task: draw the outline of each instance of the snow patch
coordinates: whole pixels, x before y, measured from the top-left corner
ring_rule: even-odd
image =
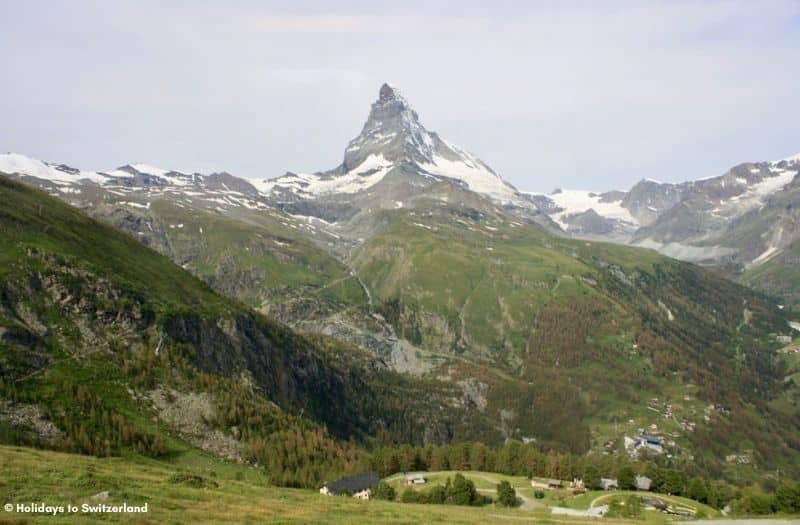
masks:
[[[150,205],[149,201],[145,204],[140,203],[131,201],[118,201],[117,204],[130,206],[133,207],[144,209],[149,209]]]
[[[551,218],[561,226],[564,230],[568,230],[568,225],[563,219],[569,215],[586,212],[591,209],[601,216],[610,219],[614,219],[634,225],[638,227],[638,222],[627,209],[622,206],[622,200],[607,202],[601,202],[601,196],[588,191],[574,190],[566,190],[546,196],[552,200],[560,207],[565,210],[551,215]]]
[[[305,194],[309,197],[313,198],[332,193],[355,193],[373,186],[382,180],[393,167],[392,163],[386,160],[382,154],[374,154],[367,157],[361,164],[342,175],[334,176],[327,176],[319,174],[291,174],[275,179],[251,182],[260,192],[270,193],[279,188],[291,190],[299,194]]]
[[[778,251],[778,247],[772,246],[768,248],[751,262],[751,265],[754,266],[766,261]]]
[[[791,182],[798,172],[793,170],[775,170],[776,176],[764,178],[762,181],[753,185],[750,189],[752,193],[760,197],[767,196],[778,191]]]
[[[0,155],[0,172],[29,176],[58,183],[75,183],[81,180],[87,179],[99,183],[107,182],[107,177],[95,172],[81,171],[71,172],[60,169],[48,163],[19,154],[11,153]]]
[[[141,163],[137,163],[135,164],[131,164],[130,166],[140,173],[161,177],[165,175],[168,171],[161,168],[155,167],[147,164]]]
[[[660,300],[658,300],[658,305],[661,309],[665,311],[666,314],[669,321],[673,321],[675,318],[673,314],[669,308]]]
[[[519,200],[517,192],[497,175],[488,168],[484,163],[467,152],[450,144],[444,143],[459,156],[459,160],[450,160],[436,154],[432,155],[432,162],[419,164],[420,168],[436,176],[451,178],[463,181],[474,192],[484,194],[504,203],[511,203]]]
[[[734,249],[721,246],[695,246],[674,242],[665,244],[651,239],[645,239],[634,244],[637,246],[653,249],[663,254],[676,259],[691,262],[698,262],[706,260],[720,258],[729,255],[735,251]]]

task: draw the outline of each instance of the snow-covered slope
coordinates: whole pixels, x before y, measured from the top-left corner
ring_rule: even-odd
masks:
[[[59,164],[55,164],[14,153],[0,154],[0,173],[21,177],[53,194],[86,195],[89,187],[104,192],[105,196],[132,206],[149,206],[150,201],[156,199],[167,199],[179,203],[223,210],[235,208],[267,209],[266,200],[249,182],[226,173],[203,174],[164,169],[141,163],[130,164],[106,171],[86,171]],[[94,205],[89,196],[83,204]]]
[[[619,221],[635,226],[639,224],[637,219],[623,205],[622,197],[615,199],[604,194],[598,194],[586,191],[572,190],[561,190],[548,195],[562,211],[555,212],[551,216],[563,229],[568,230],[570,225],[564,220],[571,216],[592,210],[602,217]]]
[[[11,174],[25,175],[60,184],[67,184],[76,183],[84,180],[102,184],[108,181],[110,177],[94,172],[81,171],[62,165],[51,164],[19,154],[9,153],[0,155],[0,172]]]
[[[386,174],[392,169],[393,163],[384,158],[382,154],[371,154],[360,164],[338,176],[300,173],[301,174],[290,173],[278,179],[251,181],[260,192],[270,193],[277,189],[287,190],[306,198],[314,198],[325,195],[340,193],[355,193],[366,189],[381,181]]]
[[[428,131],[420,122],[417,114],[397,89],[385,84],[380,88],[378,100],[372,104],[369,116],[360,134],[349,143],[345,150],[344,160],[338,168],[324,173],[304,174],[289,173],[279,178],[254,183],[259,190],[279,196],[311,199],[338,194],[354,194],[371,188],[395,170],[432,180],[449,180],[501,203],[524,203],[530,207],[529,202],[478,158],[440,138],[436,133]]]

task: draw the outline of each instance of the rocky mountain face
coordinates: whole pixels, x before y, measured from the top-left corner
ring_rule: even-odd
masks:
[[[644,179],[632,187],[628,192],[624,192],[621,204],[625,209],[629,210],[632,216],[642,225],[647,225],[657,219],[660,214],[669,209],[679,202],[684,194],[686,184],[670,184],[648,179]]]

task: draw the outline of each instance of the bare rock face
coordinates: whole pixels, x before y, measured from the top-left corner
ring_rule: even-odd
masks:
[[[660,214],[677,204],[681,199],[686,189],[687,184],[675,184],[663,183],[647,179],[643,179],[631,188],[625,195],[622,201],[624,207],[645,226],[657,219]]]
[[[6,423],[10,426],[18,430],[32,434],[38,439],[51,444],[55,444],[62,440],[65,436],[63,432],[56,426],[38,406],[30,404],[20,403],[15,404],[4,401],[0,401],[0,420]]]
[[[607,218],[600,215],[592,209],[587,210],[587,211],[567,216],[564,221],[570,223],[570,232],[586,235],[594,235],[598,236],[607,235],[613,233],[615,228],[615,221]]]
[[[184,393],[171,389],[162,387],[150,391],[147,395],[162,420],[177,430],[184,437],[197,447],[218,457],[224,458],[230,461],[242,462],[242,445],[239,440],[241,436],[241,432],[234,431],[229,435],[217,429],[210,427],[206,422],[214,419],[216,411],[214,401],[208,393]]]
[[[398,98],[396,91],[392,87],[385,83],[381,87],[379,93],[379,103],[385,103]]]

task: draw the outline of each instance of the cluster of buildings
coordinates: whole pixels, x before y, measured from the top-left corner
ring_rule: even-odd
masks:
[[[320,494],[331,496],[340,495],[350,495],[357,499],[369,500],[372,496],[374,487],[381,481],[376,472],[367,472],[361,474],[345,477],[335,481],[326,483],[319,491]],[[562,481],[557,479],[549,479],[545,480],[531,479],[532,488],[553,490],[564,488]],[[636,475],[634,479],[635,489],[641,491],[650,491],[652,482],[649,477]],[[408,486],[424,485],[428,480],[420,473],[405,475],[405,483]],[[619,489],[618,479],[613,478],[600,478],[600,489],[608,491]],[[570,491],[577,494],[585,492],[586,488],[582,479],[576,478],[565,487]]]
[[[331,496],[342,495],[350,495],[357,499],[367,500],[371,499],[375,486],[380,482],[380,478],[376,472],[367,472],[361,474],[345,477],[335,481],[326,483],[320,488],[319,493],[325,495]],[[406,486],[423,485],[427,483],[427,479],[422,474],[410,474],[405,476],[405,482]]]
[[[652,479],[645,476],[636,475],[634,479],[634,485],[636,490],[641,491],[651,491]],[[618,480],[614,478],[601,478],[601,490],[618,490],[619,488]]]
[[[532,479],[530,485],[534,488],[554,490],[562,488],[563,484],[560,480],[552,479],[541,481],[543,480]],[[634,481],[635,489],[641,491],[651,491],[652,480],[645,476],[635,476]],[[601,478],[600,483],[600,488],[607,491],[620,490],[617,478]],[[587,491],[583,480],[576,478],[568,485],[567,489],[574,493],[581,493]]]

